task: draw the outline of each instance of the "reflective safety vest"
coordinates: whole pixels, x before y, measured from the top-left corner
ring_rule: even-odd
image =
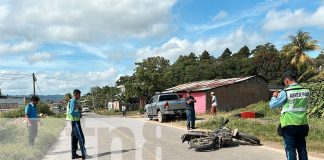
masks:
[[[76,117],[70,114],[70,103],[72,100],[73,99],[69,100],[69,101],[67,105],[66,114],[66,120],[71,121],[80,121],[80,118],[78,117]],[[80,112],[76,106],[75,109],[74,107],[75,112]]]
[[[280,119],[281,127],[284,127],[290,125],[304,125],[308,124],[308,120],[306,111],[308,103],[308,99],[310,95],[310,91],[307,89],[303,88],[299,85],[292,85],[285,89],[287,100],[285,104],[283,106],[281,111],[281,115]]]

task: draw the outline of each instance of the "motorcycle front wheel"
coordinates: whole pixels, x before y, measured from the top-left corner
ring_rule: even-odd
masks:
[[[190,147],[195,148],[197,150],[210,150],[215,148],[215,143],[216,143],[214,139],[209,137],[202,137],[204,138],[200,138],[192,139],[189,144],[190,144]]]
[[[242,132],[238,132],[236,137],[235,138],[239,140],[242,140],[248,142],[252,144],[260,144],[260,140],[257,138],[253,136]]]

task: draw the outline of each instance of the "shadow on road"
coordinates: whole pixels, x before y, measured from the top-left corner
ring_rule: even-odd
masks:
[[[47,155],[55,155],[62,154],[69,153],[72,151],[70,150],[64,150],[66,151],[52,152]],[[90,148],[86,147],[87,150],[92,148],[94,147],[88,147]],[[78,150],[80,150],[79,148]]]
[[[238,147],[241,145],[257,146],[262,146],[262,144],[253,145],[253,144],[241,141],[236,140],[234,141],[233,142],[229,144],[225,144],[222,148],[227,148]],[[197,150],[197,149],[194,151],[201,152],[210,152],[220,149],[222,149],[217,146],[213,149],[209,150]]]
[[[126,150],[112,151],[107,152],[96,154],[98,155],[93,155],[92,158],[95,158],[105,156],[114,154],[118,154],[127,152],[132,151],[137,149],[128,149],[130,150]]]

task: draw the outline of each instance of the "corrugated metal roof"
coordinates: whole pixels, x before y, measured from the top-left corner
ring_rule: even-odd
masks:
[[[203,81],[191,82],[183,84],[167,89],[166,92],[170,91],[173,92],[185,91],[189,90],[194,91],[202,91],[227,85],[233,84],[239,82],[255,77],[256,76],[250,76],[248,77],[233,78],[225,79],[221,79],[207,80]]]

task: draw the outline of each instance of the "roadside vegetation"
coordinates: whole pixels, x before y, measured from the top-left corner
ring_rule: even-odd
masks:
[[[13,160],[11,159],[21,160],[26,159],[31,160],[42,159],[42,157],[46,155],[48,149],[55,143],[66,123],[64,119],[62,119],[66,114],[56,114],[51,111],[49,107],[46,103],[40,102],[37,107],[38,111],[44,117],[40,119],[44,125],[39,125],[38,135],[37,135],[34,146],[29,146],[28,141],[28,132],[27,123],[25,118],[22,118],[25,116],[24,111],[24,107],[20,107],[16,110],[12,110],[7,112],[0,113],[0,160]]]
[[[277,127],[279,123],[280,113],[280,109],[270,109],[268,103],[269,102],[260,102],[255,104],[250,105],[245,108],[234,110],[230,112],[219,112],[216,118],[208,120],[207,122],[198,123],[197,126],[203,129],[215,129],[219,126],[220,122],[220,117],[224,117],[229,119],[228,127],[237,128],[242,131],[256,136],[262,140],[262,141],[275,142],[282,145],[282,137],[277,135]],[[324,97],[324,82],[314,83],[304,84],[304,87],[311,89],[311,95],[309,109],[309,123],[310,129],[309,134],[307,138],[307,144],[308,150],[313,151],[322,152],[324,149],[324,123],[323,119]],[[264,118],[247,119],[237,118],[233,116],[244,111],[251,111],[264,114]]]
[[[26,159],[31,160],[42,159],[42,157],[46,155],[48,149],[56,142],[59,135],[66,123],[63,119],[55,118],[46,118],[42,119],[43,126],[39,126],[38,136],[37,134],[34,146],[28,146],[28,132],[27,125],[24,118],[17,118],[13,119],[9,118],[0,118],[1,127],[0,128],[0,159],[5,160],[13,160],[11,159],[21,160]]]

